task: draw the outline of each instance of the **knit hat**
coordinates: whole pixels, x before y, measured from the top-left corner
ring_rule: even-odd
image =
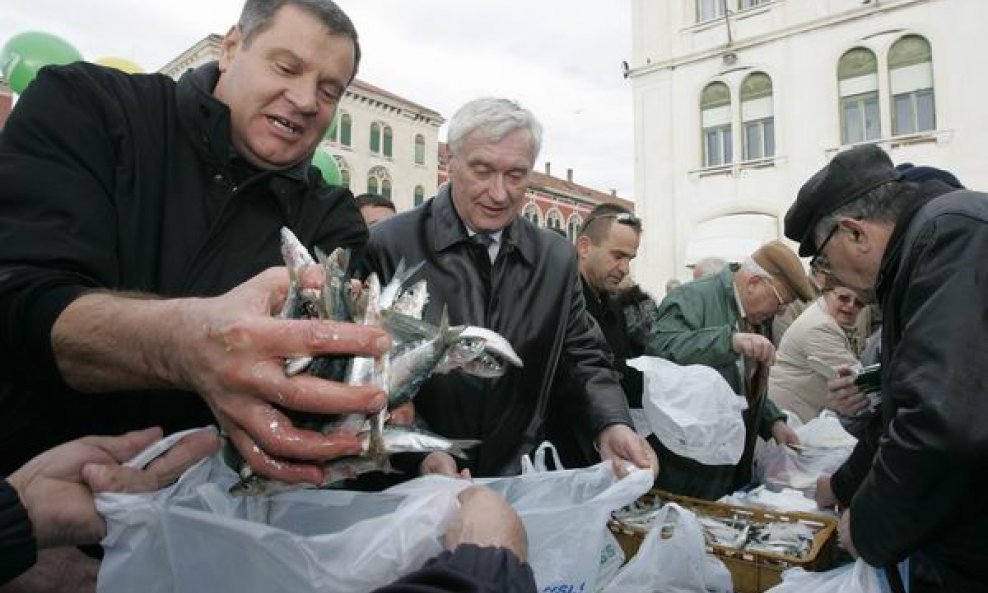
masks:
[[[903,174],[894,168],[887,154],[880,148],[874,145],[861,145],[839,153],[829,163],[810,178],[799,190],[797,199],[786,214],[784,226],[785,236],[800,243],[799,255],[804,257],[814,255],[816,248],[813,233],[815,226],[822,218],[884,183],[900,180]]]
[[[793,296],[803,301],[810,301],[816,298],[817,294],[809,280],[797,255],[781,241],[775,240],[761,246],[751,255],[751,259],[756,263],[775,280],[788,288]]]
[[[930,166],[916,166],[911,163],[902,163],[895,167],[902,175],[904,181],[921,182],[932,180],[940,181],[958,189],[964,189],[964,187],[958,179],[951,173],[945,170]]]

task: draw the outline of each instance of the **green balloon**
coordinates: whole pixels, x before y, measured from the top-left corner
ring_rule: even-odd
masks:
[[[77,49],[63,39],[48,33],[37,31],[30,31],[16,35],[8,40],[0,52],[0,69],[13,92],[22,93],[42,67],[53,64],[66,64],[82,60],[82,56]]]
[[[319,169],[325,181],[330,185],[338,186],[342,184],[342,178],[340,170],[335,160],[323,148],[317,148],[312,159],[312,165]]]

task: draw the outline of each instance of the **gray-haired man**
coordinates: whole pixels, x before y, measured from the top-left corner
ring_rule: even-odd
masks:
[[[468,468],[480,476],[517,473],[520,455],[530,452],[542,437],[550,392],[556,376],[565,373],[575,378],[581,387],[568,404],[578,410],[588,433],[595,435],[603,459],[630,460],[640,466],[658,467],[649,446],[633,432],[624,393],[604,353],[607,344],[586,311],[574,248],[564,237],[537,227],[519,215],[525,203],[525,191],[541,140],[541,127],[531,113],[509,100],[489,98],[468,102],[453,116],[449,127],[450,183],[422,207],[381,222],[373,228],[367,250],[369,267],[387,281],[403,257],[408,264],[425,263],[421,273],[428,283],[430,298],[424,317],[436,324],[447,309],[450,323],[479,325],[498,331],[510,341],[524,362],[524,368],[514,368],[498,379],[481,379],[459,374],[434,377],[423,386],[415,404],[420,419],[433,430],[448,437],[483,439],[483,444],[472,451]],[[433,454],[421,462],[420,471],[453,474],[457,468],[449,455]]]

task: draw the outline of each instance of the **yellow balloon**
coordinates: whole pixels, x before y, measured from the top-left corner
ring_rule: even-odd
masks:
[[[141,67],[132,61],[123,58],[115,57],[103,57],[94,61],[94,63],[104,66],[115,68],[126,73],[143,73],[144,71]]]

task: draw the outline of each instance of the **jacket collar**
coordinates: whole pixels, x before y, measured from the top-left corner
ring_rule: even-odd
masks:
[[[441,187],[432,203],[432,221],[433,247],[436,252],[441,252],[456,244],[469,242],[469,234],[465,225],[460,218],[452,202],[451,184],[448,183]],[[540,231],[529,222],[518,215],[508,226],[503,229],[501,253],[517,252],[530,264],[536,261],[534,234]]]
[[[224,167],[234,159],[244,160],[234,150],[230,136],[230,114],[228,106],[214,97],[212,93],[219,78],[218,63],[214,61],[186,72],[179,80],[176,93],[178,114],[195,150],[207,162],[219,167]],[[311,163],[307,160],[286,169],[275,172],[277,176],[287,178],[298,183],[308,183],[307,173]],[[258,174],[253,176],[258,178],[267,176]]]
[[[917,193],[910,198],[910,202],[905,205],[897,220],[881,262],[875,285],[875,291],[879,303],[883,303],[883,298],[893,284],[903,256],[904,240],[907,230],[918,213],[924,206],[938,197],[957,190],[958,189],[937,180],[931,180],[921,184]]]

